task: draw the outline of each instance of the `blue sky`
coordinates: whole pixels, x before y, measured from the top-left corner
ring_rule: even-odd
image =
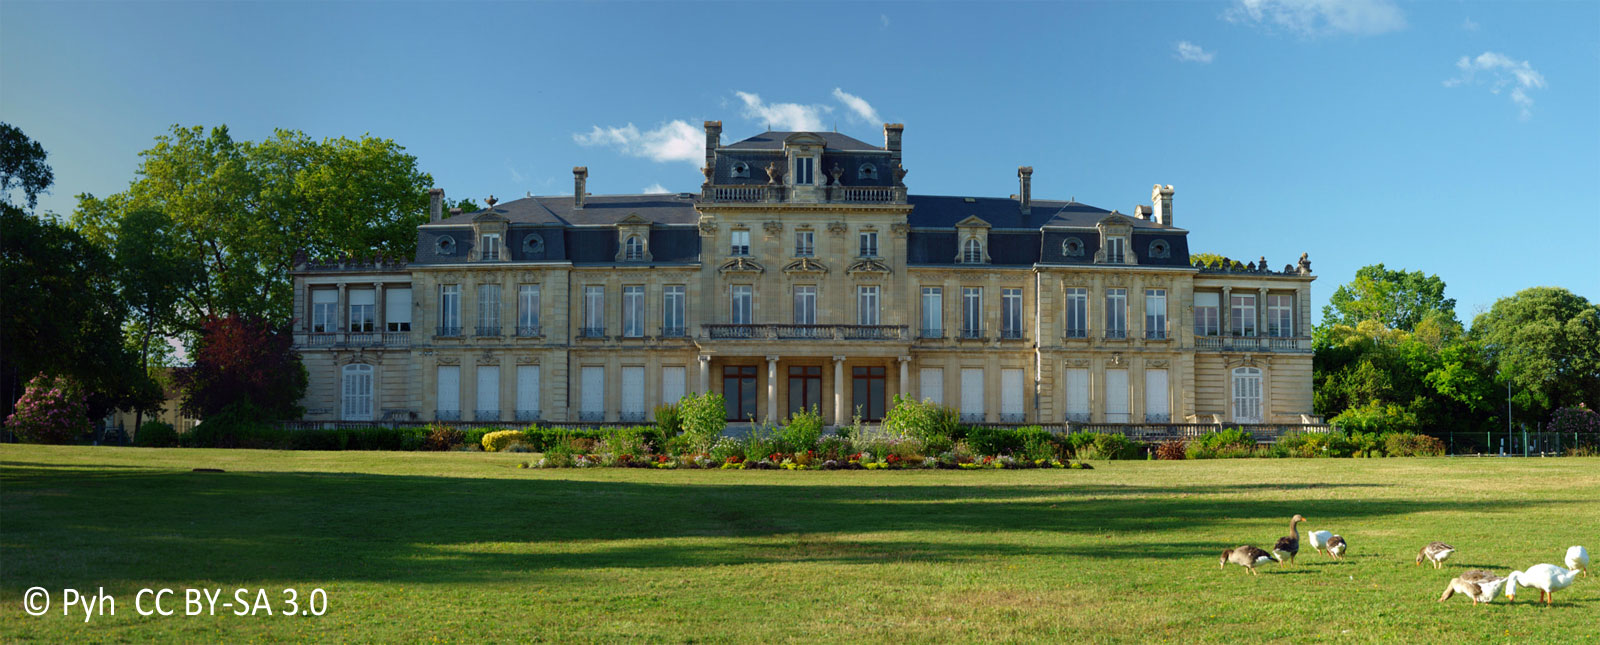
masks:
[[[880,143],[882,121],[904,122],[908,186],[916,193],[1002,196],[1014,193],[1017,165],[1033,165],[1036,197],[1067,198],[1126,213],[1148,200],[1152,183],[1175,184],[1175,221],[1191,231],[1191,248],[1282,265],[1309,251],[1317,275],[1317,308],[1362,265],[1379,262],[1441,275],[1465,322],[1496,299],[1534,285],[1556,285],[1600,301],[1600,9],[1600,2],[1511,3],[1277,0],[1207,3],[446,3],[40,3],[9,0],[0,5],[0,116],[46,146],[58,181],[40,209],[70,213],[80,192],[104,195],[125,189],[145,148],[171,125],[228,125],[238,138],[259,140],[279,126],[317,137],[377,135],[405,145],[452,198],[571,193],[571,167],[587,165],[592,193],[697,190],[701,121],[722,119],[725,141],[808,122]]]

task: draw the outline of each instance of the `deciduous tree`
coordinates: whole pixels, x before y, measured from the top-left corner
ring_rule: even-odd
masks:
[[[1515,405],[1535,417],[1544,418],[1556,408],[1600,401],[1600,306],[1562,288],[1534,287],[1502,299],[1474,320],[1470,337],[1482,343],[1488,363],[1497,368],[1500,384],[1510,379]]]
[[[46,162],[47,154],[42,145],[26,136],[21,130],[8,123],[0,123],[0,193],[4,194],[4,202],[20,207],[24,202],[29,210],[36,208],[38,195],[47,191],[53,180],[53,171]],[[12,201],[13,189],[22,189],[24,197],[21,201]]]
[[[1411,331],[1425,318],[1432,314],[1442,315],[1451,321],[1455,320],[1455,300],[1444,297],[1445,282],[1436,275],[1426,275],[1419,271],[1388,271],[1382,263],[1359,268],[1353,281],[1336,289],[1323,311],[1322,324],[1340,324],[1353,326],[1365,320],[1375,320],[1392,329]]]
[[[204,419],[217,414],[231,406],[256,410],[265,417],[262,421],[296,418],[303,414],[297,402],[304,396],[308,381],[308,375],[297,353],[292,350],[292,334],[286,325],[277,325],[260,318],[229,316],[209,318],[204,325],[194,352],[192,366],[176,370],[176,380],[184,392],[182,408],[185,413]]]

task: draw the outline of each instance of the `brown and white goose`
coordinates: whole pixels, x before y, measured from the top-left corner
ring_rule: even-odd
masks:
[[[1250,545],[1244,545],[1223,551],[1219,564],[1219,568],[1224,568],[1229,562],[1245,567],[1252,575],[1260,575],[1256,570],[1256,566],[1273,560],[1272,555],[1257,547]]]
[[[1498,576],[1487,570],[1470,570],[1451,580],[1439,599],[1441,603],[1458,593],[1468,596],[1473,600],[1474,605],[1492,602],[1493,598],[1508,581],[1508,577]]]
[[[1326,546],[1328,554],[1337,560],[1342,560],[1342,557],[1347,549],[1347,544],[1342,536],[1335,534],[1328,541]]]
[[[1455,552],[1455,547],[1439,541],[1434,541],[1422,548],[1417,555],[1416,562],[1419,566],[1426,560],[1433,564],[1434,568],[1441,568],[1443,561],[1449,558]]]
[[[1303,516],[1296,514],[1291,520],[1291,535],[1280,538],[1273,548],[1273,555],[1281,564],[1286,558],[1292,564],[1299,549],[1299,541],[1298,523],[1306,521]]]

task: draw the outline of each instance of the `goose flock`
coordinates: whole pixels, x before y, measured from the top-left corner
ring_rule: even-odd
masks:
[[[1564,557],[1565,568],[1551,564],[1540,564],[1502,576],[1486,570],[1472,569],[1452,578],[1438,600],[1442,602],[1458,594],[1471,598],[1474,604],[1490,603],[1503,588],[1507,599],[1514,602],[1518,586],[1537,589],[1541,592],[1541,599],[1548,607],[1554,592],[1570,587],[1579,576],[1587,577],[1590,557],[1584,546],[1571,546]],[[1230,563],[1242,566],[1252,575],[1259,575],[1256,567],[1271,562],[1293,565],[1300,546],[1299,524],[1308,520],[1296,513],[1290,520],[1290,534],[1278,539],[1271,552],[1249,544],[1223,550],[1219,564],[1224,569]],[[1337,560],[1342,559],[1347,549],[1347,543],[1343,537],[1326,530],[1307,531],[1307,540],[1315,551]],[[1439,570],[1456,551],[1455,546],[1435,540],[1421,548],[1414,561],[1419,567],[1426,561]]]

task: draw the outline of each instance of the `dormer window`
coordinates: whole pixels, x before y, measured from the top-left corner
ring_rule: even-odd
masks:
[[[625,259],[633,261],[643,260],[645,256],[645,245],[640,236],[636,235],[630,235],[625,242]]]
[[[487,261],[500,260],[501,240],[501,236],[497,233],[492,234],[485,234],[481,236],[480,253],[480,260]]]
[[[731,168],[731,173],[734,178],[749,178],[749,165],[741,161],[733,164]]]
[[[814,173],[815,159],[811,157],[795,157],[795,167],[793,175],[793,183],[796,185],[810,185],[814,183]]]
[[[862,232],[859,237],[860,243],[860,251],[859,255],[862,257],[878,257],[878,236],[877,232]]]
[[[1121,237],[1112,237],[1107,240],[1105,260],[1109,264],[1121,264],[1125,263],[1125,255],[1124,250],[1125,240]]]
[[[1070,237],[1063,241],[1062,246],[1062,252],[1065,257],[1081,257],[1084,253],[1083,243],[1078,238]]]
[[[731,232],[731,245],[730,254],[734,256],[748,256],[750,248],[749,235],[749,230],[735,230]]]
[[[1164,259],[1170,257],[1170,248],[1167,242],[1163,240],[1155,240],[1149,246],[1147,257],[1154,258],[1160,258]]]
[[[455,247],[455,241],[453,237],[447,235],[439,237],[436,241],[436,246],[437,252],[441,255],[449,255],[453,254]]]
[[[876,180],[878,177],[878,172],[876,167],[873,164],[867,163],[861,165],[858,170],[858,179],[867,180]]]
[[[983,255],[982,246],[977,238],[970,238],[964,243],[962,255],[962,262],[970,264],[979,264],[983,263]]]
[[[544,252],[544,240],[538,233],[531,233],[523,238],[522,248],[523,252],[530,255],[539,254]]]

